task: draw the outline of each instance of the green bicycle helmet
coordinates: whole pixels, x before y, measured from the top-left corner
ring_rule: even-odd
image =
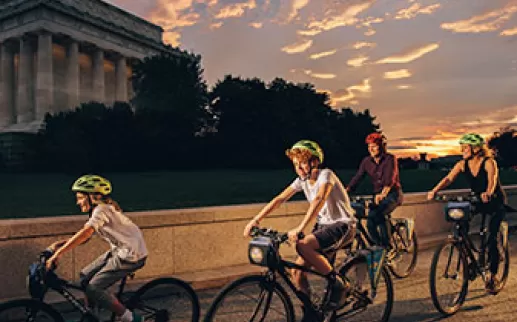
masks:
[[[319,144],[313,141],[309,140],[300,140],[293,145],[290,150],[298,149],[303,150],[308,150],[311,154],[319,159],[320,163],[323,163],[324,158],[323,151],[319,145]]]
[[[76,192],[91,193],[99,193],[103,195],[109,195],[112,191],[112,187],[110,182],[106,179],[100,176],[96,175],[84,175],[79,178],[73,183],[72,187],[72,191]]]
[[[460,138],[459,144],[467,144],[473,146],[481,146],[485,143],[484,140],[482,136],[476,133],[467,133]]]

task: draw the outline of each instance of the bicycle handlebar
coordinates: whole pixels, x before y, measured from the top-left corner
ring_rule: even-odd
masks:
[[[434,198],[435,201],[442,201],[463,202],[478,203],[481,201],[480,197],[475,194],[463,195],[457,196],[459,195],[452,195],[443,194],[439,195],[436,195]]]
[[[250,234],[253,238],[254,237],[262,236],[271,238],[274,241],[279,243],[280,244],[285,242],[288,241],[288,233],[279,232],[275,230],[268,228],[266,228],[252,227]],[[305,236],[303,232],[298,233],[298,239],[303,239]]]

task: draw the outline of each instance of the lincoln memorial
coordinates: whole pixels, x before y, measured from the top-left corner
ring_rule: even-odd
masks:
[[[82,102],[95,101],[111,104],[116,101],[127,101],[132,95],[132,89],[129,81],[132,63],[136,60],[163,52],[178,52],[162,42],[162,28],[132,14],[100,0],[0,0],[0,132],[35,132],[41,128],[43,119],[46,113],[54,113],[75,108]]]

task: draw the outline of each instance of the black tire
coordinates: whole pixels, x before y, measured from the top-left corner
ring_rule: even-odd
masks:
[[[390,260],[388,267],[393,275],[398,278],[406,278],[414,271],[417,262],[418,248],[418,240],[415,231],[412,232],[411,241],[408,240],[406,230],[406,226],[402,224],[396,224],[393,231],[391,240],[392,246],[396,251],[394,258]]]
[[[175,278],[160,278],[151,281],[138,289],[129,299],[126,305],[131,310],[133,310],[147,319],[153,319],[157,322],[175,321],[194,322],[198,322],[200,314],[199,300],[198,297],[190,285],[183,281]]]
[[[430,287],[431,297],[434,305],[438,311],[447,316],[451,315],[457,312],[464,302],[468,291],[469,275],[467,260],[458,243],[453,240],[447,240],[438,247],[433,256],[430,272]],[[447,300],[451,297],[451,290],[454,286],[458,286],[459,291],[453,291],[451,301]],[[443,251],[445,251],[445,262],[439,262]],[[441,284],[445,281],[444,285]],[[459,281],[456,283],[452,282]]]
[[[32,322],[64,322],[62,316],[53,308],[49,305],[40,301],[33,299],[20,299],[18,300],[8,301],[0,305],[0,321],[19,322],[31,321]],[[31,316],[29,318],[28,315],[30,311]]]
[[[510,252],[509,247],[508,236],[503,236],[504,233],[508,234],[508,230],[506,228],[505,232],[499,230],[498,238],[497,243],[498,241],[499,261],[498,273],[496,277],[499,282],[497,286],[494,290],[495,294],[496,293],[500,292],[504,287],[507,281],[509,273],[510,263]],[[488,254],[485,258],[489,259]],[[489,260],[486,261],[489,263]]]
[[[385,267],[381,269],[375,296],[372,290],[367,265],[366,258],[362,257],[356,257],[339,269],[339,274],[346,280],[351,282],[353,289],[352,294],[346,304],[336,312],[336,321],[357,322],[361,321],[368,322],[384,322],[389,320],[393,308],[394,294],[392,281],[389,272]],[[371,302],[367,304],[365,299]]]
[[[253,275],[241,278],[224,287],[217,295],[211,304],[205,317],[203,322],[218,322],[225,321],[238,322],[251,321],[286,322],[295,322],[295,315],[292,303],[287,293],[282,286],[275,282],[273,283],[266,281],[266,277],[262,275]],[[276,301],[272,307],[271,300]],[[266,303],[267,308],[261,304]]]

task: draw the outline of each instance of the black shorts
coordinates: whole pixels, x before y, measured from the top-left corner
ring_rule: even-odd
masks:
[[[320,247],[320,251],[326,253],[335,251],[347,245],[352,242],[354,237],[355,231],[354,226],[343,222],[338,222],[326,225],[318,224],[315,225],[312,233],[318,241]]]

